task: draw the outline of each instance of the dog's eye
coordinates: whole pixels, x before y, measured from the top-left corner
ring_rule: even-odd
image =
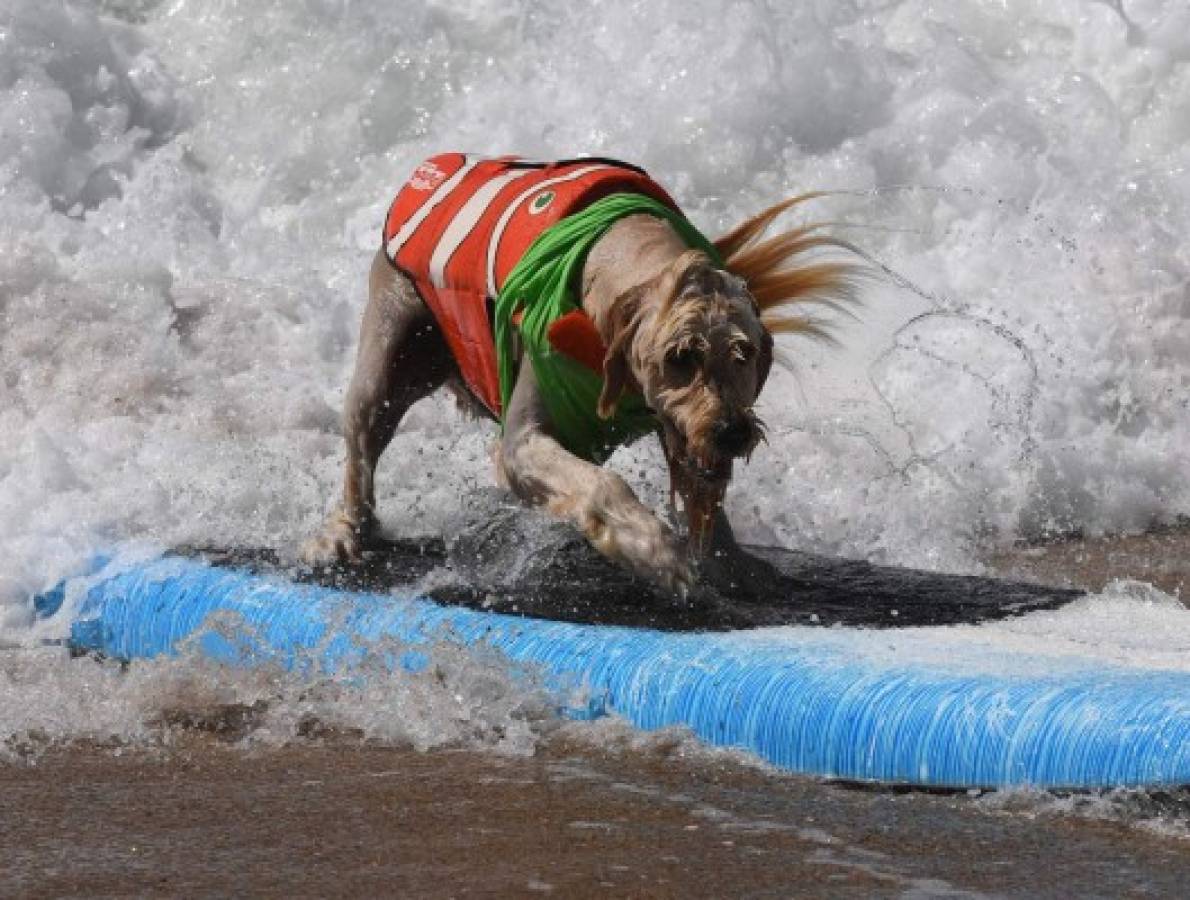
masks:
[[[696,367],[701,361],[701,352],[694,348],[687,347],[674,350],[669,352],[666,357],[667,364],[677,370],[682,371],[689,371]]]
[[[752,359],[756,353],[756,349],[753,344],[745,342],[739,342],[732,345],[732,357],[738,363],[745,363]]]

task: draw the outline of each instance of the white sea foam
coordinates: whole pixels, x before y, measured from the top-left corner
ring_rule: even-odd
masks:
[[[1118,581],[1107,586],[1103,592],[1083,597],[1054,610],[1034,611],[1022,616],[976,625],[943,626],[869,630],[811,627],[768,628],[742,632],[735,638],[748,646],[785,645],[826,655],[822,658],[869,665],[877,669],[922,669],[970,675],[987,674],[1013,677],[1052,676],[1067,672],[1094,672],[1104,676],[1131,671],[1190,673],[1190,611],[1177,599],[1141,582]]]
[[[590,151],[643,163],[710,234],[793,191],[840,188],[812,208],[897,275],[868,289],[859,321],[840,323],[841,352],[788,343],[799,376],[776,374],[762,402],[772,438],[735,482],[730,509],[747,538],[907,565],[974,571],[979,550],[1051,528],[1118,531],[1190,514],[1190,327],[1190,14],[1179,0],[832,3],[609,2],[561,5],[495,0],[419,3],[253,0],[0,0],[0,639],[18,643],[31,635],[28,598],[118,540],[291,545],[316,528],[339,485],[338,409],[352,360],[365,271],[387,202],[416,161],[449,148],[554,157]],[[379,475],[381,513],[394,532],[434,532],[465,492],[490,482],[489,427],[464,421],[439,397],[413,410]],[[1164,619],[1100,615],[1120,598],[1111,592],[1068,613],[1087,654],[1117,660],[1138,649],[1159,667],[1185,650]],[[955,633],[1032,647],[1050,635],[1044,616]],[[658,452],[638,446],[614,460],[654,500],[662,495]]]
[[[0,759],[33,756],[53,745],[83,740],[118,746],[168,747],[179,734],[206,732],[241,745],[278,745],[303,740],[338,738],[427,750],[446,747],[478,747],[510,755],[529,755],[560,723],[555,696],[537,688],[531,672],[518,673],[453,646],[434,647],[422,672],[396,675],[366,662],[349,677],[307,678],[270,666],[230,669],[190,653],[122,664],[90,657],[68,660],[64,649],[56,647],[0,648]]]

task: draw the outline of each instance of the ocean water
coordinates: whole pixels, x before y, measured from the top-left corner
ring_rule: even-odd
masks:
[[[882,274],[867,286],[855,318],[837,321],[838,349],[785,340],[786,361],[761,398],[771,437],[734,482],[728,508],[745,539],[910,566],[975,573],[988,550],[1049,533],[1113,533],[1173,522],[1190,514],[1190,12],[1182,0],[729,3],[621,0],[566,5],[496,0],[408,3],[318,0],[0,0],[0,646],[0,742],[11,749],[44,739],[160,740],[169,709],[269,704],[253,735],[292,737],[309,711],[377,738],[431,747],[462,742],[526,752],[551,728],[541,703],[493,669],[448,660],[446,680],[395,695],[334,684],[315,697],[278,674],[225,676],[190,660],[134,666],[127,674],[38,645],[63,623],[34,624],[29,599],[118,542],[294,546],[318,526],[338,489],[342,454],[337,417],[353,358],[367,268],[391,195],[421,158],[447,148],[548,158],[592,153],[643,164],[710,235],[784,196],[812,189],[834,190],[806,211],[867,252]],[[1190,642],[1190,611],[1154,589],[1124,583],[1061,613],[1026,617],[1011,624],[904,636],[905,654],[1072,653],[1094,661],[1184,669]],[[491,427],[464,419],[445,398],[430,398],[410,413],[379,472],[380,515],[394,534],[434,533],[468,493],[490,483]],[[642,444],[611,460],[652,503],[664,497],[660,453]]]

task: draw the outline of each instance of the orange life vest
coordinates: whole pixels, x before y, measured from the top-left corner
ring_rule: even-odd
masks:
[[[640,169],[614,160],[591,158],[544,163],[512,157],[488,158],[456,152],[433,156],[417,167],[390,207],[382,234],[387,258],[410,279],[437,320],[469,390],[497,417],[501,416],[500,388],[492,326],[492,305],[506,277],[536,238],[556,222],[611,194],[623,192],[646,194],[676,210],[673,199]],[[598,334],[582,312],[577,313],[583,322],[559,322],[557,348],[589,366],[597,365],[603,356]]]

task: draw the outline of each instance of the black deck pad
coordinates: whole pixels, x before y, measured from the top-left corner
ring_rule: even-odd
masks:
[[[292,580],[350,590],[410,594],[477,609],[579,623],[647,627],[670,631],[717,631],[780,625],[844,625],[882,628],[973,623],[1057,607],[1081,596],[1081,591],[977,577],[930,573],[776,548],[745,546],[743,555],[728,564],[719,559],[704,567],[697,587],[684,602],[656,589],[604,560],[570,529],[515,508],[501,507],[464,523],[447,538],[389,540],[367,551],[362,565],[312,569],[297,565],[283,553],[269,549],[184,548],[178,552],[203,557],[212,564],[279,574]]]

